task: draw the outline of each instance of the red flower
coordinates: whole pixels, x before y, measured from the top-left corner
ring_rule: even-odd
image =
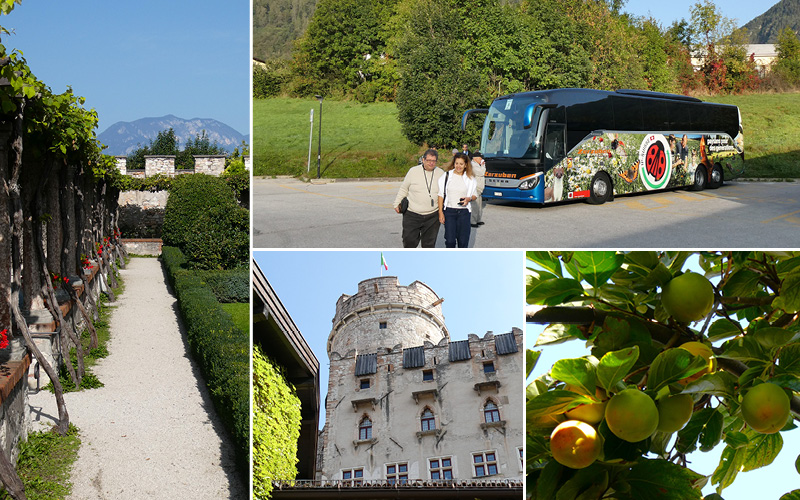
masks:
[[[9,343],[7,336],[7,329],[5,329],[0,332],[0,349],[4,349],[8,347]]]

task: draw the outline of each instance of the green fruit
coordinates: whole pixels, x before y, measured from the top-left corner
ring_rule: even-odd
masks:
[[[662,304],[669,315],[678,321],[687,323],[699,320],[706,316],[711,310],[714,300],[714,291],[713,286],[706,278],[699,274],[688,272],[673,279],[663,287],[661,295]]]
[[[553,430],[550,440],[550,446],[554,459],[561,464],[574,469],[581,469],[589,466],[598,458],[602,450],[603,444],[602,436],[590,425],[584,422],[575,420],[569,420],[560,424]]]
[[[657,402],[659,414],[659,421],[657,430],[669,433],[675,432],[683,428],[690,419],[693,412],[693,399],[691,395],[687,394],[677,394],[679,395],[669,396],[662,399]]]
[[[741,407],[743,417],[748,426],[759,433],[770,434],[777,432],[786,424],[790,411],[790,399],[782,389],[774,383],[763,383],[752,388],[743,396]]]
[[[604,390],[600,388],[596,388],[595,394],[600,403],[589,403],[580,405],[564,413],[568,419],[579,420],[594,425],[599,423],[604,417],[606,402],[601,400],[607,397]],[[575,388],[567,384],[564,389],[574,392],[580,392]]]
[[[629,442],[637,442],[645,439],[654,433],[659,423],[659,413],[655,403],[648,395],[637,389],[625,389],[610,399],[606,405],[605,418],[610,430],[619,438]]]

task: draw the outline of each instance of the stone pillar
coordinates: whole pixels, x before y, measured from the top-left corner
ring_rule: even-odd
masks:
[[[225,163],[226,155],[194,155],[195,165],[195,173],[200,173],[214,176],[218,176],[225,170]]]
[[[116,167],[122,175],[127,175],[127,157],[125,156],[115,156],[116,163]]]
[[[251,156],[249,155],[245,155],[244,157],[243,155],[244,161],[244,163],[246,170],[251,170]]]
[[[145,177],[149,177],[160,174],[170,177],[175,177],[175,155],[145,155]]]

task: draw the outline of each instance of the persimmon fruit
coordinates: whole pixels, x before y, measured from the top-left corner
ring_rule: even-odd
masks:
[[[716,358],[713,357],[713,352],[710,346],[696,341],[693,341],[682,344],[680,347],[695,356],[702,356],[707,362],[706,368],[690,376],[680,380],[679,383],[685,385],[698,379],[705,374],[710,373],[716,370],[717,364]]]
[[[612,397],[606,405],[605,418],[609,428],[617,437],[629,442],[637,442],[645,439],[654,433],[659,423],[659,413],[655,403],[652,398],[640,390],[632,388],[621,391]]]
[[[711,310],[714,300],[714,289],[712,284],[702,275],[692,272],[687,272],[671,280],[662,288],[661,298],[662,304],[669,315],[678,321],[686,323],[696,321],[706,316]]]
[[[550,446],[554,459],[562,465],[575,469],[582,469],[594,463],[600,455],[603,445],[602,437],[590,424],[577,420],[567,420],[556,427],[551,434]]]
[[[752,387],[743,397],[741,407],[743,419],[754,430],[763,434],[774,434],[784,427],[789,417],[790,411],[790,399],[778,385],[768,382]]]
[[[689,394],[678,394],[663,398],[657,402],[659,416],[659,420],[657,430],[664,432],[671,433],[675,432],[683,428],[690,419],[693,412],[693,397]]]

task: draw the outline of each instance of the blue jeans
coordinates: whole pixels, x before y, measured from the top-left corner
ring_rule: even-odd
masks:
[[[445,224],[445,243],[447,248],[467,248],[469,242],[471,226],[470,225],[470,213],[468,209],[444,208]]]

